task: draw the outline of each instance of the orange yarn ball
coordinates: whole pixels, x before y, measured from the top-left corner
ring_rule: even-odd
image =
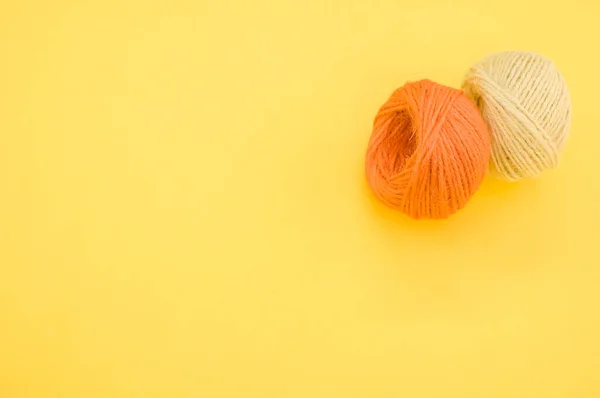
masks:
[[[480,113],[474,104],[462,91],[441,85],[428,80],[408,83],[396,90],[376,115],[366,157],[366,173],[368,182],[375,195],[385,204],[404,213],[413,218],[445,218],[464,207],[482,182],[489,164],[491,146],[489,133]]]

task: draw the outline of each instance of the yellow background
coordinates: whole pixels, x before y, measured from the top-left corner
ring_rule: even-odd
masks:
[[[77,0],[27,1],[1,0],[0,19],[0,398],[188,397],[600,397],[600,266],[599,243],[600,161],[598,51],[600,5],[592,1],[409,1]],[[457,88],[468,66],[489,53],[507,49],[533,50],[553,59],[566,76],[574,107],[572,133],[559,168],[534,181],[507,183],[487,179],[468,207],[445,222],[413,221],[384,207],[371,196],[363,175],[364,155],[374,115],[393,89],[407,81],[426,77]]]

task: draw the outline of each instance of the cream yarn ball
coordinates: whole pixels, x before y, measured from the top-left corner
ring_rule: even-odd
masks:
[[[490,131],[492,146],[490,170],[493,174],[510,181],[537,176],[545,170],[557,167],[560,154],[565,145],[569,132],[571,117],[571,105],[569,93],[564,79],[552,61],[538,54],[518,51],[509,51],[490,55],[477,63],[468,71],[463,83],[463,88],[469,97],[476,103]]]

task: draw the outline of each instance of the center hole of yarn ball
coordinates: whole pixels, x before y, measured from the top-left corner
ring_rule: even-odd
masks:
[[[415,127],[413,124],[413,120],[410,114],[407,110],[397,111],[394,117],[390,120],[388,128],[388,134],[385,145],[386,149],[386,154],[389,158],[388,170],[386,174],[392,180],[405,168],[407,160],[414,154],[417,144],[417,140],[415,132]]]

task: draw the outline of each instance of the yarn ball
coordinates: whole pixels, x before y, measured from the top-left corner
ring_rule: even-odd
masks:
[[[490,171],[501,178],[511,181],[538,176],[545,170],[555,168],[558,164],[559,156],[565,145],[569,132],[571,120],[571,103],[569,94],[564,78],[551,60],[535,53],[515,51],[509,51],[490,55],[474,65],[468,72],[464,80],[463,88],[478,106],[488,126],[491,135],[492,149]]]
[[[375,118],[366,156],[366,174],[369,185],[377,198],[390,207],[398,210],[413,218],[445,218],[464,207],[480,185],[486,173],[490,156],[490,137],[486,126],[475,104],[461,91],[427,80],[410,82],[397,89],[380,109]]]

